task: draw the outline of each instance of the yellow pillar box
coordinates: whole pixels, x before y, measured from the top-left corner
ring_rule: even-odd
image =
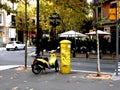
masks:
[[[62,74],[66,74],[70,73],[70,70],[71,66],[70,68],[71,62],[70,58],[71,60],[71,41],[67,40],[63,40],[61,41],[60,42],[60,71]]]

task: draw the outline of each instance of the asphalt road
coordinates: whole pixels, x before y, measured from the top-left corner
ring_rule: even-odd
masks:
[[[24,56],[25,58],[25,52],[24,50],[12,51],[1,50],[0,53],[0,65],[24,65],[25,60]],[[96,59],[91,59],[89,60],[85,58],[79,58],[75,57],[77,58],[71,58],[71,69],[74,70],[87,71],[91,71],[96,72],[97,68],[97,64]],[[114,73],[115,69],[115,62],[109,62],[109,60],[106,62],[105,60],[101,62],[101,72]],[[35,58],[28,55],[33,52],[34,50],[35,52],[35,48],[28,48],[28,52],[27,63],[27,65],[29,65],[30,67],[32,60]],[[43,54],[46,56],[48,56],[48,54]],[[60,60],[60,58],[58,55],[58,60]]]
[[[25,51],[24,50],[10,51],[9,51],[4,50],[0,51],[0,65],[24,65],[25,57]],[[27,62],[28,60],[27,64],[30,65],[31,65],[31,60],[32,62],[33,57],[27,57]],[[29,49],[28,54],[30,51]]]

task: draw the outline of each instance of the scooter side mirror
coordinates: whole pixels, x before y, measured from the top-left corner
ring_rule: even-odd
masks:
[[[60,49],[59,45],[57,48],[58,49]]]
[[[46,52],[46,49],[44,49],[43,52]]]

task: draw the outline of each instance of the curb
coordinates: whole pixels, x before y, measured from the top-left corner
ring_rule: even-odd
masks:
[[[0,71],[6,70],[19,67],[19,66],[23,66],[21,65],[5,65],[3,66],[4,65],[0,66]]]

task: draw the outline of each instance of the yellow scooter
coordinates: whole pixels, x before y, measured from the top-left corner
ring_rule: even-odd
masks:
[[[38,74],[42,71],[46,71],[45,72],[47,71],[44,69],[49,68],[47,69],[55,68],[55,71],[58,72],[59,70],[59,66],[56,54],[56,50],[51,50],[50,52],[49,50],[50,56],[49,60],[48,57],[43,57],[45,58],[41,57],[36,57],[32,62],[32,66],[31,64],[32,70],[32,71],[34,74]]]

